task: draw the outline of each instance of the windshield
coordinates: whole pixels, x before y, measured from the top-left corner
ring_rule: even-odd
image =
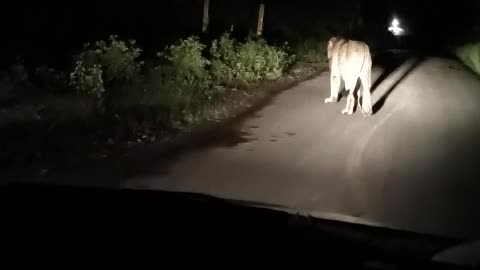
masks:
[[[54,183],[63,185],[190,192],[231,199],[274,205],[332,219],[473,241],[480,236],[480,212],[478,208],[480,189],[479,151],[480,147],[480,6],[479,1],[422,2],[416,1],[367,1],[171,0],[120,5],[111,1],[72,3],[37,2],[28,4],[18,0],[2,19],[9,27],[3,35],[0,79],[0,178],[3,184],[18,182]]]

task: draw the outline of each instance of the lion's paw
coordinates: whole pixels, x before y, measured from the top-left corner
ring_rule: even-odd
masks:
[[[342,114],[346,114],[351,115],[353,114],[353,110],[344,109],[343,111],[342,109]]]
[[[373,114],[373,111],[371,106],[364,106],[361,108],[362,112],[366,115],[370,115],[369,116]]]
[[[323,101],[326,103],[336,103],[337,101],[338,100],[334,97],[331,97],[327,98]]]

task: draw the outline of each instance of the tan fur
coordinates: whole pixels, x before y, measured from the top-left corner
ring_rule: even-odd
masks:
[[[325,99],[325,103],[334,103],[338,100],[338,96],[342,78],[345,84],[345,88],[349,93],[347,100],[347,105],[341,114],[352,114],[355,103],[354,92],[359,78],[363,87],[363,92],[358,91],[358,105],[364,114],[372,115],[371,94],[370,90],[371,84],[371,75],[372,61],[369,47],[366,43],[359,41],[343,39],[344,38],[331,38],[328,43],[327,47],[327,51],[330,67],[331,74],[330,78],[331,90],[330,97]],[[359,103],[362,96],[362,104]]]

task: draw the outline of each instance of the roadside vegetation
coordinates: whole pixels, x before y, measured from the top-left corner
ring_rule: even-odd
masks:
[[[298,79],[311,74],[323,66],[325,54],[324,41],[308,40],[303,42],[272,44],[261,38],[249,36],[241,40],[232,37],[232,30],[214,39],[202,41],[196,36],[181,39],[169,46],[158,49],[154,55],[146,55],[134,40],[123,40],[120,36],[112,35],[106,39],[85,45],[78,55],[72,56],[71,70],[59,70],[46,66],[32,68],[25,65],[21,59],[0,74],[0,122],[2,145],[0,152],[0,164],[10,165],[20,161],[27,162],[42,157],[55,155],[62,151],[73,152],[75,147],[84,150],[85,144],[104,145],[147,143],[167,139],[183,130],[188,130],[205,122],[222,120],[231,116],[238,110],[252,105],[255,96],[266,95],[264,84]]]
[[[474,72],[480,76],[480,25],[476,24],[469,29],[462,33],[456,42],[452,46],[452,50],[459,59]]]
[[[463,63],[470,68],[477,74],[480,75],[480,41],[476,42],[474,42],[461,46],[456,49],[456,54]]]

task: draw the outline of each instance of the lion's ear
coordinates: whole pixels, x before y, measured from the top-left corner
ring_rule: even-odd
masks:
[[[327,55],[328,59],[331,59],[332,55],[332,50],[333,46],[337,40],[337,38],[336,37],[332,37],[328,42],[327,47]]]

